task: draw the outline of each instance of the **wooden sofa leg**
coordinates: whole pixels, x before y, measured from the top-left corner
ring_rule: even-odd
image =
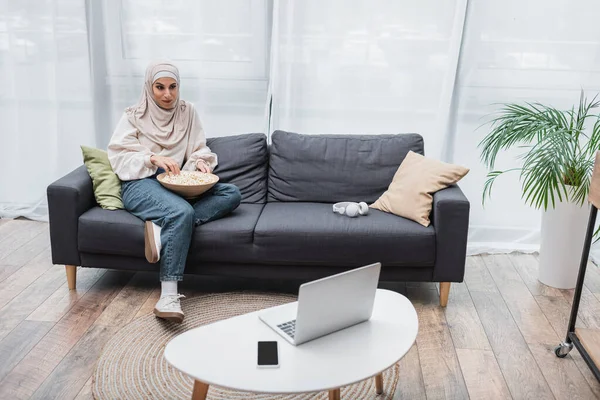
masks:
[[[66,272],[68,285],[69,290],[75,290],[76,288],[76,277],[77,267],[73,265],[65,265]]]
[[[448,300],[449,293],[451,284],[450,282],[440,282],[440,304],[442,307],[446,307]]]

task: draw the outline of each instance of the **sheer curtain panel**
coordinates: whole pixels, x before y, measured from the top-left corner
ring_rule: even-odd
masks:
[[[0,92],[0,112],[3,171],[0,175],[0,217],[25,216],[34,219],[47,219],[45,189],[50,182],[82,164],[79,143],[94,144],[93,113],[85,3],[77,0],[0,0],[0,73],[2,84]]]

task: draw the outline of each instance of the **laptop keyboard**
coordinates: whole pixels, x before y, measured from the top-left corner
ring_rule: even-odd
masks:
[[[278,329],[279,328],[292,338],[296,337],[295,336],[295,332],[296,320],[293,320],[277,325]]]

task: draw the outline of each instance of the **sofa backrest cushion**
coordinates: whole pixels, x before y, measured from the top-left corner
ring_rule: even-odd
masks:
[[[220,182],[235,184],[240,189],[243,203],[266,203],[267,186],[268,151],[266,137],[263,133],[250,133],[223,137],[207,138],[207,145],[218,157],[218,164],[214,172],[220,178]]]
[[[279,131],[275,131],[272,136],[272,142],[270,152],[268,186],[268,201],[302,201],[334,203],[344,201],[363,201],[371,204],[388,188],[397,169],[409,151],[424,154],[423,136],[416,134],[359,135],[308,135]]]

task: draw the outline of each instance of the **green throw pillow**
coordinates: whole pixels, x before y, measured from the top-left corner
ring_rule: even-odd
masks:
[[[104,209],[112,210],[121,209],[125,209],[121,197],[121,181],[114,172],[110,164],[108,157],[107,152],[99,149],[83,146],[81,146],[85,165],[92,179],[94,195],[97,203]]]

